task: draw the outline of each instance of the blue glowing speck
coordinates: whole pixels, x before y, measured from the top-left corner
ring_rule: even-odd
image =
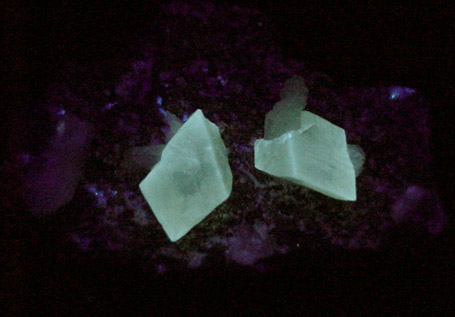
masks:
[[[113,103],[107,103],[104,108],[104,110],[109,110],[115,106],[116,105],[118,104],[115,102]]]
[[[98,197],[104,197],[104,192],[97,189],[96,186],[92,185],[89,185],[86,187],[88,191]]]
[[[415,93],[415,90],[410,88],[398,86],[392,86],[394,87],[390,87],[390,99],[395,100],[393,99],[405,98]]]
[[[60,117],[61,116],[65,115],[66,111],[65,109],[61,109],[57,111],[57,113]]]
[[[31,155],[27,153],[23,153],[19,155],[19,158],[18,156],[20,162],[24,164],[27,164],[31,162]]]
[[[182,119],[184,123],[185,122],[186,122],[188,118],[188,114],[186,113],[185,112]]]
[[[163,97],[159,96],[156,98],[156,103],[161,106],[162,104],[163,99],[161,98]]]
[[[226,85],[228,81],[226,77],[227,76],[223,76],[219,75],[218,77],[217,75],[217,80],[219,80],[223,87],[224,86]]]
[[[87,190],[92,193],[95,193],[96,191],[96,187],[92,185],[88,185],[90,186],[87,186]]]
[[[164,274],[167,270],[166,266],[162,263],[160,264],[158,264],[156,268],[156,272],[161,275],[162,274]]]

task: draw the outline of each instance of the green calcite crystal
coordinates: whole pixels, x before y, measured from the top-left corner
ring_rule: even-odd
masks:
[[[272,140],[258,139],[255,143],[255,167],[271,175],[286,179],[297,184],[303,185],[328,196],[342,200],[356,200],[355,172],[347,151],[346,137],[343,129],[332,124],[326,120],[308,111],[302,111],[301,116],[302,128],[283,134],[279,137]]]
[[[287,80],[280,94],[281,99],[266,116],[264,131],[264,139],[255,140],[255,167],[271,175],[282,178],[307,187],[333,198],[352,201],[356,200],[356,177],[360,172],[364,159],[364,155],[359,146],[347,146],[345,130],[308,111],[302,111],[305,107],[308,94],[308,90],[303,79],[299,75]]]
[[[166,145],[161,155],[161,159],[153,168],[144,180],[139,185],[140,189],[149,205],[171,241],[175,241],[179,239],[200,222],[218,206],[229,197],[232,189],[232,174],[227,157],[226,149],[220,135],[218,127],[205,118],[201,110],[196,110],[179,129]]]

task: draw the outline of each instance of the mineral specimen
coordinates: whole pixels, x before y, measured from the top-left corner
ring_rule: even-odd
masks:
[[[162,153],[161,159],[139,186],[141,191],[161,225],[171,241],[176,241],[182,237],[209,214],[219,205],[230,196],[232,185],[232,173],[228,161],[225,147],[220,135],[218,127],[205,118],[201,110],[197,110],[189,118],[167,144]]]
[[[352,156],[356,158],[356,169],[351,161],[348,151],[345,130],[308,111],[302,111],[306,103],[307,89],[303,80],[299,77],[294,77],[286,82],[281,92],[282,99],[266,116],[265,133],[265,139],[259,139],[255,141],[255,167],[267,173],[310,188],[333,198],[352,201],[356,200],[356,170],[359,172],[363,163],[361,151],[355,148],[351,150]]]

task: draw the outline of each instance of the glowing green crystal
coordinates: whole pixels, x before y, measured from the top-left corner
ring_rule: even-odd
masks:
[[[306,104],[306,99],[308,91],[302,78],[297,75],[286,82],[281,92],[281,99],[266,116],[264,138],[256,140],[254,146],[255,154],[255,167],[271,175],[282,178],[307,187],[331,197],[342,200],[356,200],[356,172],[360,173],[364,158],[360,148],[350,147],[348,153],[345,130],[308,111],[302,111]],[[349,155],[356,161],[355,169]]]
[[[225,147],[220,135],[218,127],[205,118],[201,110],[196,110],[178,130],[165,147],[158,162],[144,180],[139,185],[140,189],[149,205],[171,241],[175,241],[179,239],[200,222],[218,206],[229,197],[232,189],[232,173],[228,161]]]

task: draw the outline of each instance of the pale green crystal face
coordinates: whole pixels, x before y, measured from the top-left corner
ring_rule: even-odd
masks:
[[[197,110],[189,118],[167,144],[161,155],[161,159],[139,186],[149,205],[171,241],[175,241],[179,239],[200,222],[218,206],[229,197],[232,189],[232,174],[227,157],[226,149],[220,135],[218,127],[205,118],[201,110]]]
[[[266,114],[264,130],[264,137],[266,140],[270,140],[280,136],[286,132],[299,129],[301,125],[300,115],[301,111],[305,108],[308,95],[308,89],[305,85],[303,78],[299,76],[296,76],[286,81],[280,93],[281,101],[277,102],[272,110]]]
[[[255,141],[255,167],[269,174],[303,185],[328,196],[342,200],[356,200],[355,172],[347,150],[346,137],[343,129],[308,111],[303,111],[300,116],[301,124],[300,129],[287,132],[278,137],[271,140],[260,139]]]

